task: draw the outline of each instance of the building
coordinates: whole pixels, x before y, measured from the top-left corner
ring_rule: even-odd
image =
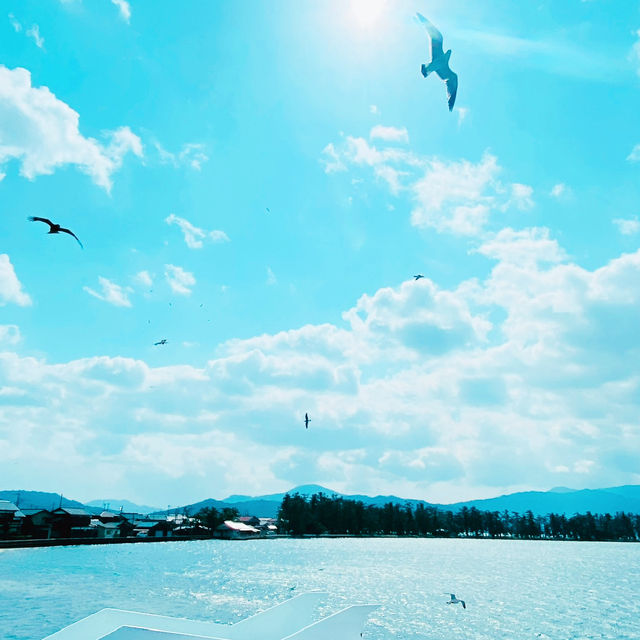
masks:
[[[52,511],[53,519],[52,525],[53,537],[63,538],[82,537],[91,537],[96,535],[96,530],[91,525],[91,514],[84,509],[61,507]]]
[[[260,530],[250,525],[240,522],[226,520],[215,529],[215,535],[220,538],[227,539],[241,539],[254,538],[260,536]]]
[[[23,532],[25,535],[35,539],[48,539],[52,537],[53,523],[54,517],[52,512],[46,509],[24,509],[25,517],[23,528]]]
[[[0,539],[5,539],[17,537],[21,535],[25,514],[14,504],[5,500],[0,500]]]

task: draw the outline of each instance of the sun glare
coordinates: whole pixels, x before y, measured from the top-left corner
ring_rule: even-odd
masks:
[[[381,21],[382,16],[388,3],[388,0],[351,0],[350,5],[351,11],[351,15],[355,24],[362,29],[370,30],[376,27]]]

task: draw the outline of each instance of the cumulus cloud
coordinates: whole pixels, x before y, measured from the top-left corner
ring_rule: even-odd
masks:
[[[96,184],[110,192],[112,184],[112,174],[122,166],[124,156],[130,152],[139,157],[143,155],[142,141],[126,126],[105,134],[106,142],[102,144],[93,138],[84,137],[79,130],[79,114],[58,98],[46,87],[32,87],[30,72],[22,68],[10,69],[0,64],[0,167],[14,159],[20,164],[20,174],[29,179],[52,173],[59,167],[69,164],[74,165],[91,177]]]
[[[619,218],[613,219],[613,223],[615,224],[619,231],[623,235],[632,235],[640,231],[640,222],[637,217],[633,217],[627,219]]]
[[[118,8],[120,15],[123,20],[128,23],[130,22],[131,13],[129,1],[125,0],[111,0],[114,5]]]
[[[31,298],[24,291],[8,255],[6,254],[0,254],[0,307],[8,303],[13,303],[22,306],[26,306],[31,305]]]
[[[113,305],[123,307],[131,307],[132,305],[127,295],[132,292],[132,288],[118,285],[106,278],[100,276],[98,279],[101,289],[100,293],[86,286],[83,289],[92,296],[98,299]]]
[[[386,141],[409,143],[409,136],[406,128],[398,128],[390,126],[376,125],[371,130],[369,136],[371,140],[380,139]]]
[[[190,249],[199,249],[203,247],[203,241],[208,240],[215,242],[220,242],[229,241],[227,234],[220,230],[206,231],[197,227],[184,218],[179,217],[174,214],[170,214],[164,221],[170,225],[175,224],[180,228],[184,236],[185,242]]]
[[[178,365],[157,367],[129,358],[96,357],[55,364],[0,351],[0,386],[9,390],[3,400],[14,398],[0,413],[0,439],[8,442],[11,456],[21,456],[65,487],[64,472],[83,473],[96,488],[104,477],[133,492],[140,468],[158,496],[179,492],[181,501],[206,484],[214,497],[237,491],[262,493],[313,480],[339,490],[395,494],[447,501],[472,492],[490,493],[555,485],[604,486],[638,483],[637,467],[615,463],[625,454],[640,454],[640,436],[636,427],[640,401],[640,358],[636,319],[640,313],[640,251],[620,256],[590,271],[572,262],[546,228],[522,230],[505,229],[486,238],[477,251],[494,263],[487,277],[444,288],[427,278],[384,288],[358,299],[339,324],[308,325],[295,329],[225,342],[203,366]],[[312,417],[317,428],[313,447],[292,438],[292,428],[301,425],[301,405]],[[259,477],[237,478],[237,467],[257,461]],[[57,463],[63,451],[68,462],[62,471]],[[63,409],[73,404],[73,416]]]
[[[165,264],[165,276],[166,280],[173,292],[182,295],[190,295],[192,291],[191,287],[195,286],[196,280],[192,273],[185,270],[181,267],[170,264]]]
[[[12,13],[9,13],[8,16],[10,23],[12,26],[15,32],[18,33],[22,31],[22,26],[21,24],[15,17]]]
[[[489,223],[493,211],[504,212],[512,208],[527,210],[534,206],[532,186],[520,183],[502,184],[499,178],[501,169],[495,156],[487,152],[475,163],[469,160],[447,161],[437,158],[423,157],[405,148],[390,146],[380,148],[361,137],[347,136],[340,145],[329,143],[322,152],[322,158],[327,174],[368,167],[379,180],[387,186],[392,195],[396,196],[404,192],[412,196],[415,205],[411,213],[411,221],[414,226],[434,228],[439,231],[461,235],[479,235]],[[378,126],[372,129],[370,138],[396,142],[401,141],[408,142],[408,134],[405,129]]]

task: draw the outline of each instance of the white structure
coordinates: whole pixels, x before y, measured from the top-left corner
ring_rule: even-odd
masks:
[[[313,622],[313,614],[318,603],[327,594],[310,591],[232,625],[198,621],[112,609],[104,609],[77,622],[49,636],[43,640],[326,640],[359,640],[362,628],[368,616],[378,605],[358,605],[348,607],[326,618]]]

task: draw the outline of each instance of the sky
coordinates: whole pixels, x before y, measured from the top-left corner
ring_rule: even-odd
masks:
[[[640,1],[572,0],[473,1],[297,0],[223,2],[150,0],[1,0],[0,13],[0,488],[59,492],[78,501],[117,497],[164,507],[235,494],[262,495],[313,482],[344,493],[381,494],[448,502],[563,486],[581,489],[640,483]],[[441,30],[460,84],[454,110],[449,113],[443,81],[419,72],[429,57],[426,33],[414,16],[418,10]],[[46,217],[75,232],[85,249],[67,234],[47,235],[48,226],[27,216]]]

